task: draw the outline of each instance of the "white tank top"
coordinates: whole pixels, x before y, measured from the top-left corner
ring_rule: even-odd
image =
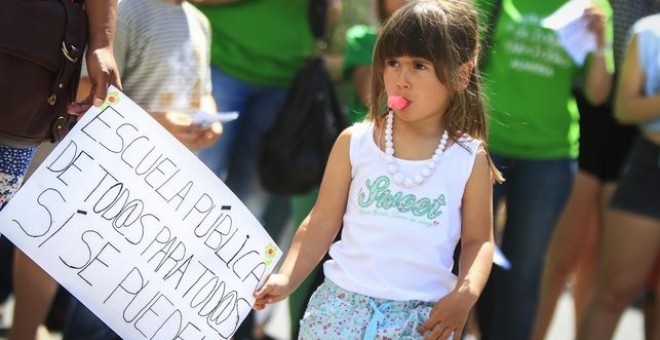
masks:
[[[461,206],[464,189],[473,167],[476,153],[481,141],[462,136],[458,144],[452,144],[440,158],[432,174],[423,184],[408,188],[394,183],[388,174],[386,156],[377,146],[373,137],[374,125],[370,122],[353,125],[350,146],[350,160],[352,168],[352,178],[340,242],[334,243],[330,248],[331,259],[324,264],[325,276],[344,289],[372,297],[402,301],[411,300],[435,302],[455,288],[457,277],[451,273],[453,265],[453,253],[461,234]],[[420,173],[427,160],[409,160],[395,159],[403,176],[412,177]]]

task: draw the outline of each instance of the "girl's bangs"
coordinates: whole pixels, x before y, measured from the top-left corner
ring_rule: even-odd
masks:
[[[442,46],[438,32],[430,27],[422,27],[422,23],[412,20],[402,21],[400,25],[387,27],[387,29],[381,32],[380,42],[379,57],[383,60],[397,57],[406,56],[423,58],[435,62],[440,61],[441,54],[439,49],[434,49],[433,46]],[[426,36],[426,40],[421,38]]]

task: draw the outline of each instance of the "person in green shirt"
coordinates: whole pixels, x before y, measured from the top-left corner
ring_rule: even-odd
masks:
[[[345,77],[351,80],[353,88],[347,103],[348,109],[348,117],[350,122],[355,122],[360,121],[366,117],[371,74],[372,53],[377,37],[377,28],[370,25],[359,24],[351,27],[346,33],[346,49],[344,54],[343,73]]]
[[[612,13],[607,1],[594,1],[580,17],[595,40],[596,50],[591,52],[584,63],[570,55],[560,43],[558,33],[542,25],[544,20],[569,1],[501,0],[498,5],[494,0],[475,0],[484,17],[481,23],[493,23],[491,42],[483,62],[484,91],[490,107],[489,145],[495,163],[502,172],[506,182],[495,187],[494,202],[506,199],[506,218],[501,240],[502,251],[511,263],[511,269],[494,268],[487,287],[477,308],[483,339],[529,339],[536,310],[541,272],[548,241],[571,188],[577,165],[579,127],[577,106],[571,92],[579,75],[585,78],[584,95],[593,104],[600,104],[607,100],[611,89],[612,55],[610,46],[611,24],[606,20]]]

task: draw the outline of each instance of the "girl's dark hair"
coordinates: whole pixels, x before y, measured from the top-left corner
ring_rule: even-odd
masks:
[[[443,116],[443,123],[449,134],[450,139],[456,142],[464,133],[485,142],[487,138],[487,128],[485,108],[477,66],[477,61],[479,50],[479,32],[478,13],[472,6],[472,2],[465,0],[414,0],[401,8],[382,26],[375,47],[373,57],[370,107],[368,118],[377,121],[387,113],[384,106],[386,96],[383,75],[386,61],[397,57],[406,56],[423,58],[432,62],[438,79],[451,90],[452,96],[447,110]],[[471,64],[469,77],[465,88],[465,78],[460,74],[461,67],[466,64]],[[499,172],[493,167],[494,178],[501,180]]]

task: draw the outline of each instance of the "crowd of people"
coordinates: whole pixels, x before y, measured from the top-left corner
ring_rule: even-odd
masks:
[[[272,305],[289,298],[293,339],[545,339],[561,292],[569,286],[573,295],[577,339],[611,339],[623,310],[639,298],[645,302],[646,339],[660,339],[660,269],[660,0],[570,0],[581,7],[575,17],[585,40],[573,43],[591,46],[584,58],[576,57],[545,20],[570,2],[565,0],[374,0],[363,3],[373,18],[341,30],[342,11],[353,9],[339,0],[127,0],[103,2],[84,1],[90,24],[89,43],[77,100],[68,107],[72,115],[103,102],[108,84],[120,88],[191,151],[236,194],[276,241],[291,245],[282,263],[255,294],[256,315],[249,315],[234,335],[235,339],[266,339],[262,323]],[[310,194],[288,197],[267,192],[258,181],[258,152],[264,134],[273,124],[298,70],[319,48],[310,30],[308,10],[312,1],[325,2],[327,22],[342,42],[338,56],[326,65],[349,90],[343,94],[346,114],[352,125],[340,134],[330,155],[323,180]],[[0,240],[0,299],[15,298],[14,317],[9,340],[35,339],[60,287],[47,273],[4,238]],[[35,152],[47,153],[53,145],[34,145],[0,137],[0,210],[20,188]],[[63,339],[118,339],[118,335],[74,297],[66,296]],[[239,111],[238,120],[206,126],[192,123],[191,112]],[[499,247],[511,266],[493,265],[495,248]]]

